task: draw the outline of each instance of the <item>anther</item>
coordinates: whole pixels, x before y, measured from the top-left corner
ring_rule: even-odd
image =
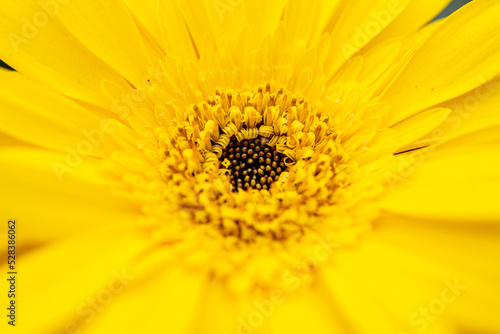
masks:
[[[228,167],[230,182],[233,187],[233,191],[246,190],[253,188],[258,190],[270,188],[273,182],[279,179],[279,176],[284,169],[284,160],[285,156],[281,153],[277,152],[275,146],[268,146],[269,138],[259,137],[252,139],[246,139],[239,142],[233,135],[226,149],[221,155],[230,163]]]

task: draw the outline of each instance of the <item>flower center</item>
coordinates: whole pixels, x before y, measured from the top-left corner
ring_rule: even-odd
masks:
[[[222,163],[230,172],[230,179],[233,192],[236,192],[241,189],[246,190],[250,188],[257,189],[269,189],[272,183],[278,180],[281,173],[285,170],[284,155],[276,150],[276,146],[272,146],[268,145],[270,139],[260,136],[255,139],[245,140],[238,142],[235,136],[231,136],[229,144],[223,152],[222,157],[223,161]]]
[[[263,243],[271,246],[278,242],[293,242],[331,231],[346,233],[354,237],[367,226],[373,209],[361,205],[365,197],[375,196],[379,189],[371,186],[377,182],[362,182],[377,169],[366,163],[390,153],[392,149],[379,152],[384,142],[390,142],[391,131],[382,131],[379,137],[371,125],[381,123],[375,113],[380,107],[368,97],[361,98],[360,87],[354,86],[307,96],[289,92],[283,87],[266,84],[253,87],[245,86],[237,90],[216,88],[211,95],[195,94],[189,98],[172,99],[167,103],[163,102],[168,95],[158,90],[151,90],[151,98],[155,105],[154,117],[158,123],[151,127],[152,115],[132,119],[132,125],[143,134],[140,147],[155,169],[142,171],[144,164],[136,163],[134,168],[143,175],[136,178],[126,177],[127,182],[135,183],[144,178],[149,178],[149,183],[142,183],[133,191],[147,203],[143,207],[152,220],[157,218],[158,237],[181,236],[188,232],[199,233],[215,245],[224,244],[240,248]],[[117,160],[130,163],[128,158],[115,155]]]
[[[295,259],[303,259],[316,253],[319,238],[350,245],[362,234],[370,230],[373,219],[380,213],[371,200],[380,195],[387,175],[383,167],[393,159],[392,154],[399,146],[393,129],[384,129],[391,107],[379,101],[372,88],[353,82],[328,86],[324,76],[315,77],[323,68],[308,68],[310,54],[297,64],[301,70],[298,74],[288,65],[253,65],[235,69],[225,54],[208,57],[198,63],[181,61],[176,57],[168,57],[162,65],[162,71],[168,74],[166,84],[143,91],[148,98],[129,116],[129,126],[118,127],[108,145],[112,153],[105,165],[116,173],[119,193],[138,202],[145,215],[140,224],[159,244],[177,249],[173,256],[192,266],[218,265],[214,272],[217,277],[229,277],[235,269],[243,277],[272,277],[277,281]],[[256,266],[254,259],[265,260],[265,265]],[[127,104],[140,95],[134,90]],[[137,135],[129,135],[131,127]],[[276,54],[271,45],[269,54]]]

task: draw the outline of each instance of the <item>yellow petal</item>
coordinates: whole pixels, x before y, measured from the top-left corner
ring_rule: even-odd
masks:
[[[193,334],[206,332],[207,333],[233,333],[237,332],[243,317],[246,317],[248,309],[240,304],[245,304],[246,300],[241,300],[242,296],[234,296],[228,291],[227,287],[216,281],[210,280],[204,284],[203,294],[199,296],[200,300],[197,306],[196,311],[193,315],[193,319],[197,319],[197,321],[193,321],[189,329],[186,333],[191,333]],[[224,309],[224,313],[219,311]]]
[[[189,58],[193,58],[197,57],[196,50],[190,35],[190,33],[185,23],[181,13],[176,3],[172,1],[160,1],[158,5],[159,17],[161,25],[160,29],[164,48],[167,55],[183,56]]]
[[[0,146],[8,146],[12,147],[13,146],[32,146],[32,145],[26,142],[19,139],[6,134],[0,132]]]
[[[382,0],[373,1],[361,0],[343,2],[332,19],[332,25],[329,27],[332,38],[332,49],[326,65],[327,77],[330,78],[344,62],[361,49],[373,38],[383,31],[404,9],[411,0],[400,1]]]
[[[412,60],[382,96],[381,101],[389,102],[393,109],[388,124],[394,124],[420,111],[465,93],[485,83],[500,72],[500,67],[498,63],[500,36],[496,33],[500,28],[500,23],[497,19],[500,8],[500,3],[485,1],[475,1],[456,12],[444,22],[416,53]]]
[[[144,26],[147,30],[154,38],[157,42],[161,42],[161,30],[159,18],[158,13],[158,6],[165,1],[152,1],[130,0],[124,0],[124,2],[133,14]]]
[[[102,141],[104,134],[100,126],[100,120],[89,112],[71,100],[32,82],[19,73],[0,69],[0,98],[4,110],[0,114],[0,131],[35,145],[66,152],[67,146],[76,151],[80,150],[82,155],[103,156]]]
[[[180,269],[178,263],[169,261],[164,257],[159,256],[155,262],[149,264],[154,266],[147,276],[133,268],[129,271],[136,277],[123,291],[117,294],[112,303],[106,305],[105,309],[94,318],[87,317],[82,323],[83,333],[104,334],[117,332],[128,333],[153,333],[157,332],[180,333],[186,333],[189,328],[200,323],[200,319],[195,317],[198,305],[203,304],[203,292],[206,287],[206,276],[191,273]],[[228,314],[222,309],[217,309],[221,313]],[[146,270],[145,266],[141,265],[141,271]],[[138,261],[143,262],[142,257]],[[208,320],[205,324],[211,323]]]
[[[388,39],[396,37],[409,35],[421,28],[443,10],[450,1],[448,0],[412,0],[396,18],[378,35],[372,39],[366,48],[369,49]]]
[[[298,45],[302,45],[306,46],[308,45],[315,27],[316,20],[304,17],[305,13],[309,13],[307,15],[312,17],[316,16],[319,9],[320,1],[312,1],[300,0],[298,1],[290,1],[288,2],[284,12],[283,19],[285,25],[287,36],[290,39],[291,43],[295,43]]]
[[[500,209],[497,203],[497,199],[500,194],[500,158],[498,154],[500,144],[498,127],[486,132],[480,131],[452,141],[440,147],[432,147],[399,155],[392,171],[386,174],[386,181],[392,191],[387,193],[381,203],[382,208],[388,212],[409,216],[446,221],[475,223],[486,222],[496,224],[500,222]]]
[[[285,6],[286,0],[264,1],[266,0],[245,1],[241,0],[233,1],[219,1],[205,0],[208,11],[216,36],[226,36],[231,40],[239,38],[243,28],[248,25],[251,29],[254,36],[253,40],[247,41],[250,43],[255,42],[259,43],[264,36],[274,32],[278,25]],[[225,2],[226,6],[221,5]]]
[[[396,139],[402,146],[407,145],[429,133],[446,120],[451,111],[451,110],[444,108],[436,108],[418,114],[394,125],[395,126],[390,127],[398,132]]]
[[[439,135],[429,135],[422,138],[422,140],[429,140],[429,142],[436,142],[444,140],[450,140],[476,131],[480,131],[495,126],[500,125],[500,114],[497,107],[500,103],[500,82],[497,80],[493,80],[460,97],[446,102],[440,106],[452,109],[452,113],[447,118],[439,127]]]
[[[0,17],[2,24],[0,28],[0,57],[20,72],[37,81],[46,84],[54,90],[78,99],[104,105],[106,102],[101,93],[100,86],[101,80],[105,78],[126,88],[127,84],[118,73],[91,52],[76,38],[70,35],[58,19],[62,11],[73,4],[73,2],[65,5],[55,3],[51,6],[41,6],[38,1],[31,0],[9,4],[9,9],[1,12]]]
[[[216,39],[212,29],[205,5],[203,0],[195,0],[188,2],[179,0],[175,0],[186,23],[195,45],[200,53],[205,52],[209,53],[211,52],[215,52],[218,40]]]
[[[0,179],[3,191],[1,197],[3,211],[13,218],[17,219],[23,228],[20,240],[21,245],[27,245],[38,244],[87,229],[98,229],[135,224],[138,214],[138,208],[130,203],[115,196],[108,190],[109,186],[98,163],[83,160],[79,161],[76,157],[50,152],[35,148],[19,147],[3,147],[0,151],[0,157],[2,168]]]
[[[390,73],[391,68],[395,66],[397,61],[397,57],[401,47],[402,42],[398,39],[394,39],[381,43],[371,50],[363,55],[363,69],[358,78],[361,83],[367,86],[371,85],[376,81],[383,79],[386,75]]]
[[[25,324],[16,326],[16,333],[30,334],[35,333],[51,333],[70,328],[81,328],[80,322],[86,321],[100,315],[101,311],[123,291],[134,284],[134,276],[129,273],[128,268],[130,264],[148,245],[149,241],[141,235],[140,231],[128,229],[111,232],[96,233],[96,230],[57,242],[23,255],[22,266],[19,260],[18,293],[18,308],[19,322],[21,311],[29,320]],[[23,228],[23,221],[19,220],[19,236],[27,229]],[[8,301],[6,293],[2,300],[4,304]],[[7,272],[6,266],[2,264],[1,271]],[[45,228],[50,225],[46,223]]]
[[[310,44],[312,44],[319,38],[325,34],[330,34],[337,15],[340,13],[341,6],[344,1],[340,0],[318,0],[316,7],[316,13],[311,13],[315,15],[315,26],[312,34],[310,38]]]
[[[367,334],[375,332],[380,333],[399,333],[401,323],[396,321],[391,313],[376,300],[370,291],[366,286],[359,284],[366,276],[366,272],[361,276],[357,277],[340,265],[322,266],[320,279],[324,288],[324,297],[330,299],[332,304],[335,305],[335,312],[340,317],[347,328],[346,332],[352,332],[362,334]],[[357,275],[358,275],[362,267],[359,267]],[[359,321],[361,316],[363,321]]]
[[[324,268],[325,285],[330,288],[330,293],[334,295],[340,313],[344,313],[354,332],[370,333],[370,328],[377,328],[380,333],[383,329],[398,333],[413,332],[423,328],[420,324],[419,310],[440,296],[440,291],[446,287],[445,279],[449,277],[454,278],[454,271],[444,269],[426,259],[400,248],[388,246],[377,242],[377,234],[363,240],[359,248],[339,252],[336,256],[335,265],[331,268]],[[450,317],[442,317],[426,328],[431,333],[454,333],[450,329],[446,330]],[[358,301],[358,305],[349,300],[349,295],[341,290],[346,288],[353,291],[353,297]],[[363,318],[363,322],[355,321],[356,317]],[[441,330],[435,330],[438,325]],[[337,281],[342,285],[336,286]],[[348,284],[347,288],[341,284]],[[373,234],[379,233],[375,230]]]
[[[359,248],[351,252],[342,252],[337,262],[339,269],[346,268],[359,280],[351,282],[366,288],[386,304],[405,321],[401,329],[407,332],[425,331],[440,333],[456,333],[449,330],[449,325],[458,326],[466,326],[472,332],[490,331],[495,333],[499,324],[498,318],[490,309],[498,307],[498,296],[500,292],[496,283],[500,273],[494,264],[500,253],[497,240],[500,235],[499,226],[485,225],[463,225],[449,224],[442,222],[387,216],[377,221],[375,231],[364,239]],[[364,279],[366,272],[370,273],[368,280]],[[429,318],[423,314],[427,310]]]
[[[422,277],[440,277],[455,274],[473,276],[477,279],[484,278],[486,283],[489,279],[495,280],[500,276],[500,268],[491,266],[491,262],[499,256],[500,249],[497,241],[500,234],[500,229],[499,225],[479,224],[458,224],[442,221],[398,216],[394,215],[386,215],[376,222],[376,229],[373,235],[366,239],[366,245],[376,245],[379,249],[383,244],[387,252],[397,254],[396,248],[405,253],[400,256],[385,257],[388,263],[395,265],[400,262],[399,266],[406,265],[407,269],[419,272]],[[419,261],[427,261],[427,265]]]
[[[347,333],[346,329],[339,317],[339,310],[334,307],[322,287],[318,286],[311,288],[304,286],[295,291],[290,290],[280,291],[275,291],[271,293],[269,299],[259,300],[255,304],[260,305],[261,309],[268,313],[265,319],[266,324],[265,328],[269,328],[269,333],[288,333],[292,334],[307,333],[327,334],[328,333]],[[274,296],[280,295],[280,299],[273,299],[281,303],[269,303],[274,293]]]
[[[106,63],[117,71],[136,87],[143,86],[147,74],[152,65],[136,26],[130,13],[122,1],[116,0],[103,1],[93,0],[71,0],[57,16],[70,33],[74,35],[85,46]]]
[[[412,59],[413,55],[432,34],[442,24],[443,20],[435,21],[426,25],[420,29],[408,35],[403,38],[399,54],[396,58],[396,64],[388,69],[386,74],[379,79],[374,85],[377,87],[374,93],[374,96],[379,96],[395,79]],[[361,54],[369,54],[371,50],[379,47],[380,43],[374,46],[368,46],[359,52]]]
[[[447,139],[439,146],[443,151],[458,154],[465,148],[465,150],[474,151],[474,147],[482,151],[490,150],[490,152],[495,152],[500,144],[500,137],[499,135],[500,125],[494,125],[489,127],[467,133],[453,138]]]

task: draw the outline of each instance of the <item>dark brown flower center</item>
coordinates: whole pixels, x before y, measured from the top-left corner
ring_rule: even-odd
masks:
[[[231,136],[229,144],[222,154],[222,161],[229,161],[227,168],[230,172],[230,179],[234,193],[241,189],[246,190],[249,188],[259,189],[269,189],[272,183],[278,180],[281,173],[285,171],[284,154],[277,152],[276,147],[267,145],[270,139],[260,136],[254,139],[245,139],[240,142],[238,142],[235,136]]]

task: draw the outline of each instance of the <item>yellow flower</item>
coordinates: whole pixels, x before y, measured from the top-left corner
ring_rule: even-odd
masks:
[[[16,333],[248,333],[395,333],[500,333],[500,276],[499,138],[500,4],[495,1],[476,0],[446,19],[424,26],[448,2],[432,0],[275,1],[214,0],[171,1],[135,0],[31,0],[7,3],[1,15],[0,57],[18,72],[1,71],[0,158],[2,166],[2,220],[15,222],[16,238],[2,230],[2,246],[15,239],[15,264],[2,263],[2,273],[16,272],[0,292],[14,291],[1,305],[10,307],[2,325]]]

